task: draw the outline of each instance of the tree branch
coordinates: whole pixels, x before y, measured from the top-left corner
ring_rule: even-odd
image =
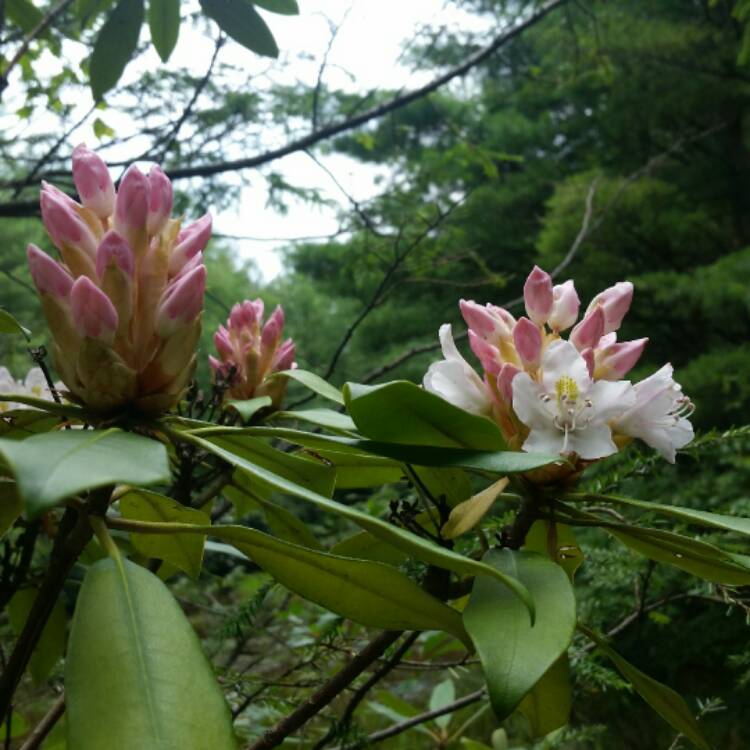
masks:
[[[62,716],[65,710],[65,696],[63,692],[56,700],[48,712],[42,719],[22,745],[19,750],[37,750],[57,722]]]
[[[249,746],[246,750],[269,750],[281,744],[284,739],[301,727],[327,705],[347,687],[371,664],[376,660],[401,636],[403,631],[386,630],[380,633],[352,658],[350,662],[316,691],[294,711],[265,733],[261,739]]]

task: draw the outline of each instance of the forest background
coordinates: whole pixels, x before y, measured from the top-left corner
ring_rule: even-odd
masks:
[[[89,97],[86,69],[64,57],[67,44],[95,37],[107,0],[48,4],[57,12],[2,86],[1,117],[17,124],[0,136],[0,301],[44,343],[42,318],[25,263],[26,243],[46,244],[36,213],[39,180],[67,187],[71,149],[83,137],[103,154],[128,154],[117,162],[160,161],[175,182],[180,209],[192,216],[236,205],[243,181],[264,179],[270,204],[282,213],[289,200],[325,201],[275,168],[286,147],[317,157],[339,153],[386,169],[376,196],[360,202],[341,188],[340,229],[330,237],[288,243],[281,275],[266,283],[251,260],[242,260],[229,237],[216,236],[206,253],[208,287],[202,352],[212,352],[211,336],[236,300],[259,297],[284,306],[287,330],[297,343],[298,363],[337,384],[407,378],[418,382],[437,353],[437,327],[447,321],[461,332],[458,298],[516,306],[524,278],[534,263],[575,281],[583,300],[620,279],[633,280],[637,294],[622,337],[652,337],[634,381],[669,360],[694,404],[699,437],[672,468],[633,451],[590,480],[592,484],[722,513],[750,515],[750,440],[741,426],[750,411],[750,140],[750,48],[744,23],[750,7],[728,0],[620,0],[537,4],[484,0],[455,0],[454,5],[484,21],[479,32],[424,23],[404,54],[405,65],[431,73],[424,91],[382,90],[353,93],[326,85],[324,50],[316,52],[321,71],[315,86],[277,81],[265,70],[237,88],[238,60],[221,61],[231,42],[193,5],[184,4],[183,27],[212,38],[215,52],[200,77],[178,69],[153,69],[112,90],[82,118],[76,92]],[[717,748],[749,748],[750,655],[745,604],[740,597],[636,557],[592,531],[578,581],[579,607],[628,659],[688,697]],[[358,641],[358,629],[287,594],[244,563],[210,555],[198,589],[185,589],[182,602],[213,655],[248,696],[263,695],[236,715],[250,737],[283,713],[297,695],[323,681],[337,653]],[[678,748],[681,742],[611,670],[582,648],[573,662],[576,698],[571,728],[535,745],[520,718],[506,724],[511,747],[611,748]],[[441,641],[422,637],[416,647],[431,666],[402,664],[366,702],[356,721],[363,736],[453,700],[479,686],[472,665],[441,658]],[[470,736],[489,744],[494,720],[474,704],[383,741],[387,748],[467,747]],[[31,364],[23,347],[9,337],[0,337],[0,362],[21,378]],[[333,719],[324,713],[301,734],[303,747],[313,747]],[[346,529],[301,507],[307,521],[333,540]],[[17,16],[8,16],[0,34],[4,46],[24,38]],[[139,137],[120,136],[111,124],[124,117],[139,124]],[[224,589],[227,580],[241,580],[242,600]],[[52,53],[64,63],[50,75],[44,59]],[[367,500],[378,509],[392,499],[383,492]],[[246,207],[248,233],[262,232]],[[39,692],[40,703],[54,684],[55,672]],[[8,12],[28,5],[7,0],[0,7]],[[205,363],[198,372],[202,388],[209,384]],[[283,56],[312,55],[311,50],[290,49]],[[44,747],[61,747],[58,733]],[[292,388],[290,403],[305,395]],[[267,132],[280,134],[269,148]],[[254,668],[237,669],[238,657]]]

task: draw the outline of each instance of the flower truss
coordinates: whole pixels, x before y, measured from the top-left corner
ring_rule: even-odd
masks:
[[[483,379],[463,357],[454,343],[450,324],[441,326],[440,339],[445,359],[431,365],[423,380],[425,389],[468,411],[489,416],[498,422],[509,445],[528,452],[557,453],[590,461],[611,455],[631,438],[640,439],[673,463],[677,450],[692,441],[694,431],[688,419],[694,407],[673,378],[670,364],[635,385],[623,378],[639,360],[648,339],[618,342],[616,334],[632,302],[633,284],[621,281],[595,296],[582,319],[577,324],[580,302],[572,280],[553,287],[551,276],[535,266],[524,285],[524,299],[527,316],[516,319],[504,308],[462,300],[459,307],[467,324],[470,347],[482,364]],[[560,335],[572,327],[567,340]]]

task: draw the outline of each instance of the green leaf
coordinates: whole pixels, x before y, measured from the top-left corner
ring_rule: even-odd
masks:
[[[493,750],[489,746],[483,743],[463,736],[460,740],[462,748],[465,750]]]
[[[143,521],[189,523],[199,525],[210,525],[210,518],[207,514],[196,509],[183,506],[175,500],[160,494],[143,490],[129,489],[119,500],[120,512],[124,518]],[[203,559],[204,538],[196,535],[161,536],[133,533],[130,538],[136,550],[148,558],[160,559],[195,578],[199,576]]]
[[[404,552],[374,536],[370,532],[362,531],[344,539],[332,547],[330,552],[337,555],[377,561],[397,566],[407,561],[408,557]]]
[[[266,408],[272,404],[272,399],[268,396],[262,396],[247,400],[231,400],[227,402],[227,405],[232,407],[237,411],[244,422],[248,423],[253,416],[262,409]]]
[[[253,0],[255,5],[271,12],[286,15],[299,15],[299,8],[296,0]]]
[[[106,748],[179,748],[185,750],[232,750],[236,748],[229,709],[195,632],[165,585],[149,571],[125,559],[119,566],[113,559],[104,559],[89,567],[79,595],[70,636],[65,671],[67,734],[68,747],[78,750],[99,750]]]
[[[502,478],[467,500],[458,504],[452,509],[448,520],[442,528],[442,532],[445,537],[451,539],[459,536],[469,531],[479,524],[484,516],[490,509],[499,495],[506,487],[509,481],[507,478]]]
[[[731,531],[750,537],[750,518],[735,516],[730,516],[704,511],[615,496],[606,495],[600,498],[612,503],[634,507],[672,517],[690,524]]]
[[[97,139],[102,140],[114,137],[115,133],[114,129],[105,123],[102,119],[97,117],[92,124],[93,132]]]
[[[113,4],[113,0],[76,0],[75,5],[75,15],[82,23],[86,25],[99,13],[105,10]]]
[[[612,662],[625,679],[629,681],[641,697],[668,723],[677,731],[681,733],[702,750],[711,750],[710,746],[703,736],[695,718],[682,697],[672,689],[646,675],[618,654],[599,636],[593,631],[583,626],[579,626],[580,630],[595,643]]]
[[[487,451],[500,450],[507,447],[498,426],[490,420],[459,409],[441,398],[408,381],[394,381],[383,385],[371,386],[349,383],[344,386],[344,396],[348,410],[361,433],[376,442],[394,443],[451,448],[470,448]]]
[[[206,14],[214,20],[224,32],[244,47],[260,55],[276,58],[279,52],[277,45],[271,32],[267,25],[248,0],[200,0],[201,6]]]
[[[355,453],[370,453],[392,459],[401,463],[442,468],[463,468],[495,474],[522,473],[562,460],[561,456],[509,451],[488,451],[393,443],[387,443],[311,433],[294,429],[261,427],[239,428],[213,427],[193,431],[202,436],[234,433],[263,437],[274,437],[313,449]]]
[[[315,549],[319,549],[323,547],[304,523],[288,510],[282,506],[270,501],[253,491],[253,486],[242,473],[238,472],[234,478],[235,486],[224,487],[223,493],[238,509],[241,513],[245,514],[254,509],[259,510],[264,516],[269,526],[276,536],[290,542]]]
[[[34,683],[38,685],[46,680],[65,651],[67,621],[64,606],[59,599],[54,605],[50,617],[45,625],[40,638],[31,656],[29,667]],[[28,615],[37,596],[37,589],[25,588],[17,591],[8,605],[8,615],[12,631],[18,637],[26,623]]]
[[[176,45],[179,33],[180,23],[180,0],[149,0],[148,20],[152,41],[162,61],[166,63]]]
[[[452,508],[469,498],[473,493],[472,481],[467,472],[460,468],[422,467],[412,468],[418,479],[418,484],[424,485],[431,497],[443,500]]]
[[[94,46],[90,62],[90,79],[93,96],[96,101],[101,100],[104,95],[117,84],[126,66],[136,49],[144,14],[143,0],[120,0],[100,30]]]
[[[344,405],[344,398],[340,390],[330,384],[319,376],[311,372],[299,369],[292,369],[273,374],[273,377],[285,377],[290,378],[300,383],[313,392],[323,397],[340,405]]]
[[[9,736],[13,739],[23,737],[29,730],[29,725],[27,720],[16,711],[13,711],[11,719],[10,730]],[[0,724],[0,737],[5,738],[8,736],[7,723],[7,719]]]
[[[537,610],[537,619],[532,628],[520,603],[495,581],[485,577],[477,578],[464,615],[464,623],[477,649],[482,665],[492,705],[499,718],[506,719],[570,645],[576,623],[575,598],[571,585],[564,571],[546,557],[530,552],[505,549],[489,551],[482,560],[521,581],[533,595]]]
[[[273,403],[270,396],[259,396],[256,398],[251,398],[244,401],[228,401],[226,406],[231,406],[242,417],[242,421],[246,424],[260,411]]]
[[[572,529],[568,526],[544,520],[534,522],[526,536],[523,548],[547,556],[563,568],[572,583],[576,572],[584,561],[584,554],[576,539]]]
[[[8,19],[22,30],[26,35],[35,29],[43,18],[43,13],[29,0],[6,0],[5,5],[5,12]]]
[[[629,548],[650,559],[676,567],[706,580],[727,585],[750,585],[750,569],[742,556],[726,552],[712,545],[667,531],[623,525],[604,529]]]
[[[569,661],[567,654],[563,654],[550,668],[523,699],[519,705],[518,709],[529,721],[532,737],[536,738],[545,736],[568,723],[572,706],[572,693]]]
[[[102,430],[68,430],[36,435],[21,441],[0,439],[0,452],[6,459],[17,480],[19,492],[25,502],[28,513],[33,516],[82,491],[117,483],[147,485],[170,481],[170,475],[166,449],[157,441],[116,429]]]
[[[365,454],[358,454],[320,450],[315,452],[317,456],[333,465],[336,473],[336,489],[344,489],[378,487],[387,484],[398,482],[404,479],[404,471],[401,465],[387,458]]]
[[[315,409],[295,411],[281,411],[274,414],[274,418],[292,420],[300,420],[335,430],[352,431],[356,431],[356,426],[349,416],[335,411],[331,409],[324,409]]]
[[[243,471],[250,477],[265,483],[278,491],[306,500],[322,510],[332,512],[350,520],[379,538],[425,562],[456,572],[471,575],[489,575],[501,581],[519,597],[527,608],[533,620],[534,604],[527,589],[515,579],[494,568],[461,555],[401,529],[352,507],[340,504],[272,472],[245,457],[231,453],[216,436],[207,440],[195,434],[184,433],[175,437],[191,441]]]
[[[213,443],[237,456],[250,460],[256,465],[301,486],[323,495],[330,496],[333,492],[335,481],[335,470],[319,461],[288,454],[278,450],[261,441],[246,435],[229,433],[212,439]],[[269,490],[278,490],[277,485],[263,481],[260,477],[256,477],[262,488]]]
[[[7,311],[1,308],[0,309],[0,333],[7,334],[23,334],[28,341],[31,332],[23,326]]]
[[[455,701],[455,687],[452,680],[449,678],[435,685],[431,694],[429,706],[431,711],[442,709]],[[445,729],[450,723],[452,715],[449,713],[434,719],[434,723],[441,729]]]
[[[15,482],[0,479],[0,538],[12,526],[23,511],[23,504],[18,494]]]

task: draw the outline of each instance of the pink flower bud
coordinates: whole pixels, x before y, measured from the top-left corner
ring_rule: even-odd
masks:
[[[595,370],[595,353],[592,348],[588,348],[580,352],[581,356],[584,360],[588,371],[589,377],[594,378]]]
[[[198,253],[185,263],[176,275],[172,277],[173,281],[191,272],[199,266],[204,265],[203,253]]]
[[[87,277],[81,276],[75,282],[71,290],[71,312],[74,325],[81,336],[99,340],[108,344],[112,343],[118,323],[118,317],[114,306],[107,296]]]
[[[578,316],[580,301],[572,280],[568,280],[562,284],[553,287],[553,304],[548,323],[554,332],[558,332],[566,330],[574,324]]]
[[[604,313],[601,307],[597,306],[592,310],[587,313],[583,320],[578,323],[572,330],[569,338],[579,351],[589,348],[595,348],[604,333]]]
[[[234,329],[248,328],[256,334],[263,319],[264,304],[259,298],[254,301],[246,300],[244,302],[235,304],[232,308],[229,319],[229,325]]]
[[[513,364],[505,363],[502,368],[497,378],[497,384],[498,390],[501,396],[508,404],[512,404],[512,382],[515,377],[521,370]]]
[[[281,306],[279,304],[264,325],[261,336],[261,344],[264,349],[275,349],[278,345],[283,330],[284,322],[284,314]]]
[[[159,166],[155,165],[151,169],[148,176],[149,190],[147,224],[147,231],[149,235],[154,235],[160,232],[171,214],[173,203],[173,191],[171,181]]]
[[[120,183],[116,197],[114,225],[118,232],[127,238],[134,250],[142,243],[147,221],[149,201],[149,179],[133,164],[126,171]]]
[[[526,318],[522,317],[517,322],[513,330],[513,336],[515,347],[525,367],[530,368],[534,368],[538,366],[540,358],[542,343],[542,337],[539,327]]]
[[[287,339],[284,343],[280,345],[277,351],[272,364],[272,370],[277,372],[296,368],[295,360],[295,345],[292,339]]]
[[[75,202],[63,196],[59,190],[53,190],[48,186],[44,186],[39,197],[43,223],[55,245],[62,250],[65,244],[81,251],[92,260],[95,256],[96,248],[96,239],[90,228],[77,213],[75,209]]]
[[[104,219],[110,216],[114,210],[115,198],[114,186],[108,169],[104,161],[93,151],[80,144],[74,149],[72,159],[72,169],[74,182],[79,195],[84,205],[95,213],[99,218]]]
[[[469,330],[468,334],[470,347],[482,364],[483,369],[489,374],[494,377],[498,375],[502,365],[502,361],[500,353],[496,347],[486,341],[472,330]]]
[[[222,358],[232,358],[234,355],[234,348],[233,348],[229,332],[224,326],[219,326],[219,328],[214,335],[213,339],[216,349]]]
[[[169,275],[174,277],[191,258],[204,250],[211,236],[211,214],[206,214],[180,232],[177,236],[177,242],[169,260]]]
[[[40,293],[48,293],[61,298],[67,298],[73,285],[73,278],[57,262],[33,244],[27,246],[27,256],[31,275],[35,285]]]
[[[225,375],[228,368],[224,363],[211,355],[208,356],[210,366],[217,375]]]
[[[206,278],[206,271],[205,266],[199,266],[189,273],[172,282],[163,295],[156,314],[156,330],[159,335],[165,337],[170,336],[180,328],[193,322],[198,316],[202,309]]]
[[[128,276],[132,278],[135,270],[135,261],[132,249],[126,240],[114,230],[110,230],[103,237],[97,250],[96,259],[96,269],[99,279],[103,278],[108,267],[113,264]]]
[[[551,276],[535,265],[524,285],[524,299],[526,311],[531,321],[540,326],[546,322],[552,310],[553,304],[553,290]]]
[[[619,380],[634,367],[641,356],[648,341],[647,337],[641,339],[619,343],[614,343],[598,351],[596,358],[596,379]]]
[[[604,313],[604,334],[618,330],[624,317],[631,305],[633,294],[633,284],[629,282],[619,282],[594,297],[587,310],[587,315],[596,307],[601,307]]]

